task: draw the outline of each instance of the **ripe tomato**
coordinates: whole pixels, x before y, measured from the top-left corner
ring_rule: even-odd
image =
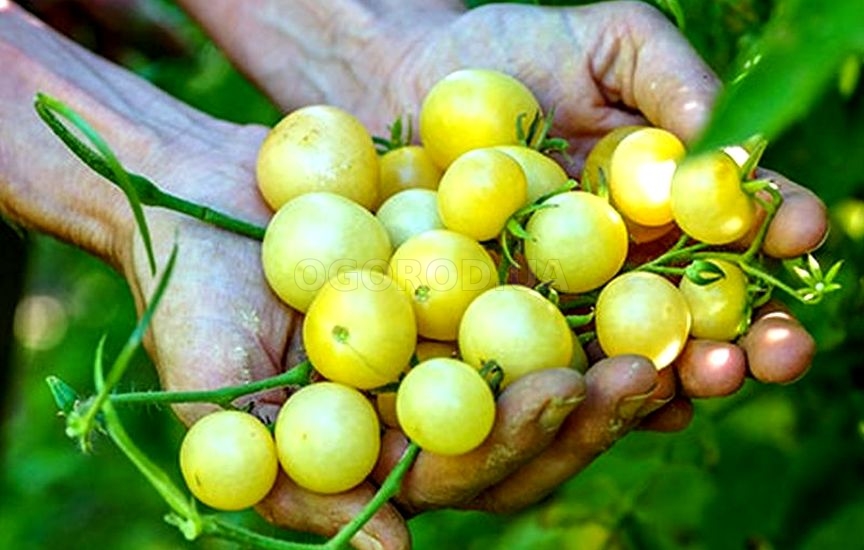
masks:
[[[754,199],[744,192],[741,186],[740,168],[733,158],[721,151],[717,151],[686,160],[675,171],[671,188],[671,206],[675,221],[684,232],[699,241],[713,245],[728,244],[744,237],[751,229],[755,222],[756,211]]]
[[[455,159],[442,176],[438,190],[438,209],[441,220],[447,228],[469,236],[478,241],[484,241],[498,236],[513,213],[525,204],[527,196],[527,184],[524,173],[518,163],[506,154],[491,148],[483,148],[470,151]]]
[[[525,174],[527,187],[527,203],[533,203],[542,196],[553,192],[563,187],[570,178],[561,166],[555,160],[535,149],[521,145],[504,145],[493,148],[505,153],[517,161]]]
[[[446,455],[457,455],[465,453],[479,446],[491,431],[495,417],[495,401],[491,389],[477,370],[462,361],[448,358],[433,358],[420,363],[410,370],[401,383],[397,393],[396,404],[398,421],[405,434],[425,451]]]
[[[670,191],[672,177],[678,163],[684,157],[685,151],[683,143],[672,133],[662,129],[645,127],[631,132],[623,138],[614,150],[610,161],[609,178],[608,182],[611,201],[623,216],[641,225],[652,227],[669,224],[673,219],[670,203]]]
[[[737,265],[723,260],[708,260],[723,272],[725,276],[705,285],[698,285],[686,277],[680,279],[679,288],[688,304],[692,317],[691,335],[698,338],[728,341],[735,339],[746,327],[748,312],[748,283],[746,275]]]
[[[327,191],[342,195],[369,209],[374,208],[378,203],[379,160],[370,134],[358,119],[344,110],[328,105],[312,105],[290,112],[270,131],[259,149],[256,171],[259,188],[266,201],[274,211],[290,200],[306,192]]]
[[[303,342],[310,361],[325,378],[362,389],[370,389],[396,381],[413,354],[417,337],[416,320],[409,295],[399,289],[389,276],[380,272],[352,270],[342,273],[328,280],[310,305],[303,323]]]
[[[393,246],[397,247],[410,237],[434,229],[443,229],[444,225],[439,216],[437,192],[433,190],[416,188],[403,190],[393,195],[385,201],[379,208],[376,215],[387,231]]]
[[[600,291],[595,310],[596,334],[602,350],[609,356],[628,354],[642,355],[652,360],[658,370],[667,366],[678,356],[687,340],[691,324],[691,317],[686,301],[678,288],[665,278],[653,273],[632,271],[615,277]]]
[[[484,291],[498,284],[496,266],[488,252],[476,241],[460,233],[448,230],[433,230],[422,233],[407,240],[394,252],[390,260],[391,274],[399,286],[410,294],[418,324],[418,332],[421,336],[436,340],[452,341],[457,338],[459,322],[470,302]]]
[[[356,203],[333,193],[318,192],[301,195],[282,206],[270,221],[263,240],[261,254],[265,277],[274,292],[290,306],[304,313],[317,292],[329,278],[346,269],[358,269],[377,265],[383,269],[387,265],[392,249],[386,229],[374,215]]]
[[[458,349],[455,342],[425,341],[419,341],[415,351],[416,358],[418,363],[434,357],[458,358]],[[387,391],[376,394],[376,406],[381,420],[385,425],[396,428],[399,428],[398,419],[396,413],[396,391]],[[407,373],[408,367],[406,366],[405,372]]]
[[[304,387],[289,397],[277,417],[274,434],[279,461],[287,474],[300,486],[315,492],[327,494],[339,493],[355,487],[367,477],[375,466],[380,449],[380,427],[375,410],[365,396],[353,388],[333,382],[319,382]]]
[[[532,91],[518,80],[502,72],[486,69],[470,68],[455,71],[438,81],[428,92],[421,106],[419,121],[421,141],[437,165],[445,168],[460,155],[472,149],[492,146],[518,143],[517,121],[521,115],[526,128],[533,118],[542,111]]]
[[[234,410],[224,410],[211,413],[201,418],[190,427],[182,440],[179,457],[181,472],[187,485],[194,496],[207,505],[220,510],[240,510],[253,506],[265,497],[274,484],[278,471],[277,455],[273,439],[267,427],[252,414]]]
[[[542,369],[566,367],[570,365],[573,355],[573,336],[566,319],[559,309],[535,290],[521,285],[503,285],[484,292],[474,300],[466,311],[459,328],[459,347],[463,360],[478,369],[487,361],[494,360],[504,371],[502,387],[531,372]]]
[[[404,190],[417,188],[435,190],[443,172],[432,160],[425,148],[419,145],[408,145],[388,151],[380,157],[379,202],[382,202],[399,192]]]
[[[611,279],[621,268],[627,255],[628,247],[627,229],[622,218],[607,201],[595,195],[582,191],[574,191],[553,196],[543,203],[550,206],[535,212],[528,221],[526,228],[530,236],[525,242],[525,256],[529,268],[541,281],[548,282],[556,289],[563,292],[574,293],[589,291],[599,287]]]

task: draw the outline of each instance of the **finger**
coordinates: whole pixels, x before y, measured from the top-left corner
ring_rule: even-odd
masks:
[[[497,512],[509,512],[532,504],[587,466],[598,456],[632,428],[638,421],[646,404],[666,398],[661,392],[669,391],[658,380],[658,374],[653,364],[644,357],[629,355],[605,359],[592,366],[586,373],[587,394],[583,403],[567,417],[554,442],[538,456],[501,482],[481,493],[466,506]]]
[[[616,15],[624,20],[613,28],[621,28],[624,35],[618,39],[630,41],[636,56],[619,59],[617,73],[620,77],[624,102],[640,111],[653,124],[671,131],[686,141],[692,141],[702,129],[710,116],[712,106],[720,86],[719,80],[679,30],[659,11],[644,3],[632,3],[626,11],[619,8]]]
[[[794,183],[778,173],[763,169],[759,169],[756,174],[757,178],[770,180],[777,185],[783,198],[783,201],[768,229],[762,248],[765,253],[776,258],[793,258],[812,251],[819,247],[826,238],[828,231],[828,217],[826,205],[811,190]]]
[[[563,421],[584,398],[586,389],[582,376],[575,370],[561,368],[538,371],[519,379],[505,389],[497,400],[496,420],[491,433],[480,447],[468,453],[456,456],[446,456],[425,452],[420,453],[411,469],[403,480],[398,500],[405,509],[415,511],[445,506],[452,506],[466,501],[487,487],[499,481],[544,449],[554,438]],[[393,430],[385,435],[384,450],[374,477],[380,480],[392,469],[407,444],[407,440],[400,432]]]
[[[716,397],[729,395],[741,388],[747,375],[746,358],[743,350],[733,343],[699,339],[694,339],[689,341],[673,365],[679,378],[684,394],[696,398]]]
[[[693,407],[691,401],[685,396],[676,396],[674,399],[659,409],[651,413],[641,420],[636,429],[645,431],[666,432],[676,432],[685,429],[691,422],[693,415]]]
[[[313,493],[298,486],[286,475],[280,473],[273,490],[264,500],[256,506],[256,511],[268,521],[278,526],[298,531],[317,534],[326,537],[332,536],[359,514],[368,501],[373,497],[375,491],[371,484],[366,483],[347,492],[331,495]],[[392,505],[386,503],[363,527],[351,540],[352,546],[362,550],[396,550],[410,548],[410,535],[404,521]]]
[[[799,322],[789,313],[773,305],[760,311],[747,333],[741,340],[741,345],[746,355],[749,369],[754,378],[762,382],[783,384],[793,382],[801,378],[808,370],[816,351],[815,340]]]

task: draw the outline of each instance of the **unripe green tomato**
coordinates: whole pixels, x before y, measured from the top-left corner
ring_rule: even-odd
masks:
[[[275,293],[288,305],[301,312],[305,312],[315,296],[328,279],[345,270],[378,267],[385,271],[392,249],[387,231],[378,219],[363,207],[341,196],[331,193],[317,192],[302,195],[286,203],[269,222],[263,240],[261,254],[265,278]]]
[[[183,439],[180,451],[180,466],[183,477],[191,492],[203,503],[216,509],[230,511],[240,510],[253,506],[265,497],[273,486],[278,472],[277,454],[273,439],[268,429],[259,419],[248,413],[232,410],[224,410],[211,413],[201,418],[190,427]]]
[[[505,73],[488,69],[468,68],[452,72],[440,80],[429,90],[422,103],[419,117],[420,135],[421,141],[437,165],[445,169],[458,157],[471,149],[518,143],[517,122],[520,117],[526,130],[534,117],[542,111],[533,93],[522,82]]]
[[[489,240],[499,235],[512,214],[527,202],[527,184],[525,175],[519,164],[510,156],[493,148],[482,148],[469,151],[454,160],[443,174],[438,186],[438,211],[444,226],[479,241]]]
[[[740,168],[730,156],[720,150],[685,160],[676,169],[671,186],[671,206],[674,219],[683,232],[697,240],[712,245],[721,245],[731,243],[744,237],[754,225],[756,216],[755,201],[742,190]]]
[[[658,370],[666,367],[680,354],[687,340],[691,324],[691,317],[686,301],[678,288],[665,278],[655,273],[632,271],[615,277],[600,292],[595,309],[595,329],[600,346],[607,356],[630,354],[641,355],[650,359]]]
[[[736,338],[746,327],[748,307],[747,277],[738,266],[724,260],[708,260],[723,272],[724,276],[704,285],[699,285],[684,276],[678,286],[687,302],[692,318],[691,335],[697,338],[702,338],[725,341],[730,341]]]
[[[542,369],[566,367],[570,365],[573,355],[573,337],[566,319],[559,309],[537,291],[523,285],[503,285],[487,291],[480,295],[470,304],[461,321],[459,332],[459,349],[464,361],[479,369],[488,361],[494,361],[503,369],[504,375],[502,382],[503,387],[531,372]]]
[[[290,200],[308,192],[327,191],[341,195],[369,209],[373,208],[378,204],[379,161],[371,135],[358,119],[346,111],[331,105],[310,105],[289,113],[268,133],[258,153],[256,171],[259,190],[274,211]]]
[[[605,199],[583,191],[573,191],[555,195],[542,204],[549,206],[535,211],[525,227],[530,237],[524,240],[525,257],[529,268],[541,281],[550,283],[553,288],[562,292],[571,293],[586,292],[600,287],[612,278],[623,266],[628,250],[628,238],[626,226],[621,216]]]
[[[412,368],[401,382],[397,392],[396,405],[398,422],[405,434],[425,451],[445,455],[458,455],[471,451],[483,442],[491,430],[495,419],[495,399],[487,383],[475,368],[459,360],[448,358],[433,358],[422,362]]]
[[[288,398],[277,417],[275,428],[275,438],[279,461],[290,478],[302,487],[317,493],[330,494],[346,491],[361,483],[371,472],[377,461],[380,448],[380,427],[375,409],[363,394],[351,387],[332,382],[317,382],[302,388]]]

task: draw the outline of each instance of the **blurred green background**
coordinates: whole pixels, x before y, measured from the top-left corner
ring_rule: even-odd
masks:
[[[771,145],[762,163],[815,190],[831,208],[832,231],[819,256],[824,266],[844,257],[843,289],[813,308],[792,307],[817,339],[819,350],[810,373],[798,383],[783,387],[749,383],[735,397],[697,402],[693,425],[679,434],[633,433],[541,504],[509,517],[449,511],[426,514],[411,521],[416,547],[538,549],[692,548],[697,549],[761,548],[864,548],[864,314],[861,278],[864,271],[864,93],[857,81],[864,41],[858,37],[858,57],[819,52],[831,73],[812,102],[784,82],[782,101],[801,101],[800,115]],[[191,544],[161,519],[168,507],[107,439],[98,440],[93,455],[82,455],[66,437],[44,380],[51,373],[82,389],[92,388],[91,367],[98,339],[107,334],[108,357],[121,346],[136,319],[126,283],[99,261],[39,234],[20,236],[4,225],[0,239],[6,259],[0,268],[2,319],[2,437],[0,447],[0,548],[32,549],[102,547],[120,550],[223,546],[206,541]],[[153,35],[113,29],[70,1],[45,12],[45,19],[87,45],[121,62],[174,95],[216,115],[238,121],[274,122],[280,114],[237,73],[171,2],[149,2],[146,20],[166,30],[154,44]],[[731,79],[744,56],[759,52],[759,37],[778,12],[809,13],[808,2],[755,0],[682,0],[657,2],[673,18],[683,18],[685,34],[720,75]],[[122,411],[127,428],[140,446],[178,479],[175,455],[183,429],[165,408],[143,407]],[[132,388],[154,388],[157,381],[147,358],[141,353],[124,384]],[[849,0],[821,4],[822,18],[808,19],[809,28],[837,38],[830,13],[832,6],[853,5]],[[817,78],[825,67],[807,69],[807,57],[785,57],[778,63],[803,72],[801,78]],[[272,533],[254,514],[242,513],[235,519]],[[802,22],[799,48],[818,48],[805,27]],[[764,89],[766,98],[778,90]]]

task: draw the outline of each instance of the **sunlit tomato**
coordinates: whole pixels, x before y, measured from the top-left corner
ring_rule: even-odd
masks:
[[[675,221],[684,232],[696,240],[713,245],[729,244],[745,236],[755,223],[756,210],[753,198],[742,190],[740,168],[730,156],[720,150],[688,159],[681,163],[675,172],[671,188],[671,206]]]
[[[391,274],[399,286],[410,294],[417,320],[419,334],[430,339],[450,341],[457,339],[459,323],[469,303],[484,291],[498,284],[496,266],[488,252],[476,241],[460,233],[448,230],[432,230],[412,237],[397,248],[390,260]]]
[[[612,279],[600,292],[595,309],[596,334],[602,350],[609,356],[628,354],[642,355],[652,360],[657,369],[665,368],[679,355],[687,340],[691,324],[691,318],[687,303],[678,288],[665,278],[657,274],[645,272],[627,272]]]
[[[180,466],[183,477],[193,495],[207,505],[220,510],[240,510],[253,506],[266,496],[274,484],[278,471],[277,455],[273,439],[267,427],[253,415],[241,411],[225,410],[208,414],[193,424],[183,438],[180,451]]]
[[[303,342],[310,361],[325,378],[362,389],[370,389],[396,381],[413,354],[417,337],[416,320],[409,295],[399,289],[389,276],[380,272],[351,270],[335,276],[324,285],[309,307],[303,323]]]
[[[376,215],[387,231],[393,246],[397,247],[410,237],[434,229],[443,229],[444,227],[438,212],[438,200],[436,191],[427,189],[406,189],[395,194],[386,200],[379,208]]]
[[[262,262],[266,280],[277,295],[290,306],[304,313],[315,295],[328,279],[342,270],[377,266],[385,269],[392,250],[386,229],[376,217],[359,205],[337,194],[316,192],[302,195],[283,205],[268,224],[262,245]]]
[[[611,279],[622,267],[628,251],[628,235],[623,219],[607,201],[595,195],[582,191],[574,191],[556,195],[543,203],[549,207],[538,210],[529,219],[526,228],[531,238],[524,239],[525,256],[529,268],[541,281],[548,282],[556,289],[563,292],[574,293],[589,291],[599,287]]]
[[[691,334],[695,337],[726,341],[730,341],[737,337],[746,326],[748,294],[747,289],[748,283],[746,275],[738,266],[723,260],[708,260],[723,272],[724,276],[704,285],[698,285],[686,277],[680,279],[679,288],[687,301],[692,317]]]
[[[597,141],[586,156],[581,177],[582,189],[598,194],[603,187],[608,188],[610,175],[612,155],[621,141],[630,134],[646,127],[637,125],[630,125],[616,128],[605,134]]]
[[[484,292],[474,300],[466,311],[459,328],[459,349],[464,361],[480,369],[487,361],[494,361],[503,369],[504,375],[502,382],[503,387],[533,371],[549,368],[569,367],[573,354],[573,337],[566,319],[559,309],[535,290],[521,285],[503,285]]]
[[[306,192],[327,191],[342,195],[370,209],[378,204],[379,160],[370,133],[352,114],[331,105],[312,105],[292,111],[271,129],[259,150],[256,171],[259,189],[269,205],[276,210],[290,200]]]
[[[492,146],[518,143],[517,124],[521,116],[523,125],[526,129],[534,117],[541,112],[539,104],[531,90],[518,80],[502,72],[486,69],[469,68],[455,71],[437,82],[428,92],[421,106],[419,120],[421,141],[437,165],[445,168],[460,155],[472,149]]]
[[[532,148],[521,145],[507,145],[505,146],[496,146],[495,149],[504,152],[517,161],[525,174],[527,186],[527,203],[532,203],[541,197],[561,189],[568,182],[569,177],[560,164],[550,157]]]
[[[610,161],[609,178],[609,191],[612,202],[623,216],[641,225],[650,226],[659,226],[669,224],[673,220],[670,202],[670,191],[672,177],[678,163],[685,153],[684,145],[674,134],[659,128],[642,128],[629,133],[623,138],[614,150]]]
[[[380,157],[380,172],[379,203],[401,191],[415,188],[436,190],[443,171],[432,160],[425,148],[419,145],[408,145],[388,151]]]
[[[478,240],[483,241],[497,237],[512,214],[525,204],[527,196],[527,184],[524,173],[518,163],[508,155],[492,148],[483,148],[470,151],[455,159],[442,176],[438,190],[438,210],[443,224],[448,228]]]
[[[444,455],[459,455],[472,450],[483,442],[491,430],[495,417],[495,401],[491,389],[477,370],[462,361],[448,358],[434,358],[424,361],[411,369],[401,383],[397,392],[396,405],[399,424],[406,435],[426,451]]]
[[[419,363],[431,358],[437,357],[458,358],[458,349],[455,342],[428,341],[419,341],[417,345],[415,352],[417,362]],[[391,427],[398,427],[398,420],[396,412],[396,391],[379,392],[376,396],[376,408],[383,423]],[[405,373],[409,370],[406,366]]]
[[[281,409],[276,421],[274,433],[279,460],[284,471],[300,486],[315,492],[327,494],[339,493],[355,487],[369,475],[377,460],[380,449],[380,427],[376,412],[368,400],[356,389],[333,382],[319,382],[304,387],[289,397]]]

